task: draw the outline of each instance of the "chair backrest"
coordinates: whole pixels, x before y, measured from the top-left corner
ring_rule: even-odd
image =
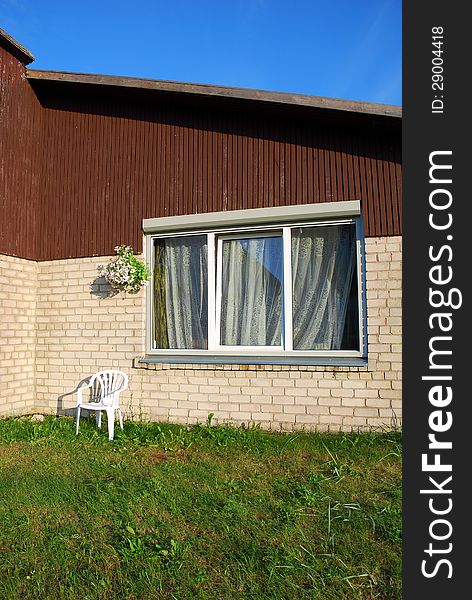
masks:
[[[95,401],[101,401],[105,406],[118,407],[119,393],[128,387],[128,377],[126,373],[116,370],[106,370],[98,372],[91,377],[89,385],[92,387],[92,395]]]

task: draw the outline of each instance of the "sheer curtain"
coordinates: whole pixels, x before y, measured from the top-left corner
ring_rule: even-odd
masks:
[[[206,236],[190,236],[178,238],[157,240],[155,246],[154,298],[155,338],[157,348],[182,349],[207,348],[208,325],[207,270],[207,244]]]
[[[292,269],[293,291],[293,323],[294,349],[331,350],[341,349],[342,340],[352,280],[355,269],[355,241],[354,226],[346,225],[302,228],[292,230]]]
[[[220,324],[221,344],[235,346],[276,346],[281,344],[282,284],[282,238],[279,236],[223,240],[221,317]]]

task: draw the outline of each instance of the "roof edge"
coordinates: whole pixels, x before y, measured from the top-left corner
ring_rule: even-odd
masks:
[[[296,106],[307,107],[398,118],[402,117],[402,107],[393,105],[349,100],[283,92],[278,92],[255,89],[162,80],[95,74],[27,69],[26,75],[29,80],[38,80],[91,85],[132,88],[183,94],[189,94],[246,100]]]
[[[23,65],[29,64],[35,60],[34,56],[31,52],[5,31],[0,28],[0,45],[4,46],[9,51],[14,55],[21,61]]]
[[[232,227],[238,224],[242,226],[283,223],[289,220],[294,221],[305,221],[311,219],[325,219],[342,216],[347,218],[360,216],[361,206],[360,200],[343,201],[316,203],[301,205],[293,205],[235,210],[206,213],[200,213],[189,215],[167,216],[155,218],[142,219],[142,227],[145,234],[181,231],[202,231],[215,228]]]

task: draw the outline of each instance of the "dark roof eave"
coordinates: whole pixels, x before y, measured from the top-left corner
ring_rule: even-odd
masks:
[[[35,60],[33,54],[5,31],[0,28],[0,45],[4,46],[4,47],[21,61],[25,65],[29,64]]]
[[[398,106],[315,96],[253,89],[160,80],[104,75],[28,69],[26,75],[29,80],[37,80],[92,85],[128,88],[185,94],[254,101],[313,108],[335,110],[360,114],[402,118],[402,109]]]

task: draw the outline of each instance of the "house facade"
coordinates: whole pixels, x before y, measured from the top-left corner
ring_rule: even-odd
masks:
[[[5,32],[0,33],[0,416],[41,412],[60,414],[74,406],[77,382],[101,369],[118,368],[129,374],[130,386],[122,400],[129,417],[184,423],[204,422],[211,412],[215,423],[258,424],[268,429],[348,431],[395,427],[401,423],[401,114],[399,107],[255,90],[30,69],[33,55]],[[131,245],[151,267],[152,282],[137,294],[113,293],[98,272],[120,244]]]

